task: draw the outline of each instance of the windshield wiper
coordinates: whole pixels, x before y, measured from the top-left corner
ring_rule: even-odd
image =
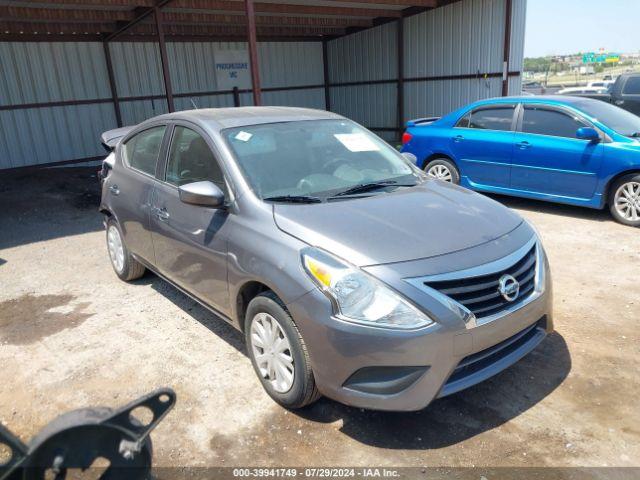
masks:
[[[408,187],[417,185],[415,184],[400,184],[392,179],[387,181],[383,181],[366,183],[354,186],[336,194],[332,197],[338,197],[351,195],[361,193],[363,193],[381,188],[388,186],[406,186]]]
[[[283,202],[296,203],[321,203],[322,201],[320,198],[311,196],[297,195],[284,195],[280,196],[267,197],[262,200],[266,201]]]

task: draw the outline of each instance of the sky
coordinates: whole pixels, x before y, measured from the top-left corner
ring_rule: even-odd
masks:
[[[640,0],[527,0],[527,12],[525,50],[525,57],[537,57],[547,55],[597,51],[602,48],[610,52],[621,53],[640,52]]]

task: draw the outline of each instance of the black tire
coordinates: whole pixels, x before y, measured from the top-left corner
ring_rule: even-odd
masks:
[[[616,197],[617,193],[624,185],[629,183],[640,184],[640,174],[636,173],[634,174],[625,175],[613,183],[609,191],[608,200],[610,212],[614,219],[618,222],[622,224],[634,227],[640,227],[640,217],[638,220],[634,220],[627,218],[620,212],[616,209]],[[640,196],[638,197],[638,202],[640,202]],[[640,203],[636,204],[640,208]],[[634,187],[637,191],[638,187]]]
[[[109,246],[107,249],[112,266],[115,272],[120,279],[129,282],[140,278],[144,275],[146,268],[132,256],[128,250],[124,241],[124,237],[117,221],[111,218],[107,221],[106,232],[107,245],[108,245],[110,228],[115,228],[120,236],[120,240],[122,244],[124,262],[121,270],[118,269],[109,251]]]
[[[460,184],[460,175],[459,171],[457,167],[449,158],[443,157],[438,157],[429,161],[424,167],[424,171],[428,173],[433,167],[440,165],[447,168],[451,174],[451,178],[450,182],[456,184]]]
[[[280,405],[289,409],[298,409],[315,402],[321,395],[317,389],[306,345],[297,327],[282,301],[271,290],[260,294],[251,300],[247,308],[245,319],[245,335],[248,353],[256,373],[268,395]],[[264,378],[261,373],[254,357],[251,334],[251,328],[253,320],[259,312],[271,315],[278,323],[286,335],[290,345],[290,351],[294,365],[294,376],[293,383],[289,390],[282,393],[275,390],[268,379]]]

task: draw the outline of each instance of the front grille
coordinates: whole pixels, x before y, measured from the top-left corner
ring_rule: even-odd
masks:
[[[510,267],[501,271],[486,275],[445,281],[425,281],[424,285],[437,290],[463,305],[468,309],[478,318],[486,317],[498,313],[508,307],[519,303],[531,294],[535,287],[536,261],[536,246],[534,245],[519,261]],[[513,276],[520,284],[519,295],[512,301],[506,300],[499,291],[499,282],[501,277],[506,274]]]

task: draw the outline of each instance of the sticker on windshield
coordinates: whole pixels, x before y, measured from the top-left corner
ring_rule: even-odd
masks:
[[[251,133],[243,131],[240,131],[240,132],[236,134],[234,138],[240,141],[246,142],[250,140],[253,135]]]
[[[352,133],[348,134],[334,134],[337,140],[341,142],[346,148],[352,152],[380,151],[379,147],[368,137],[362,133]]]

